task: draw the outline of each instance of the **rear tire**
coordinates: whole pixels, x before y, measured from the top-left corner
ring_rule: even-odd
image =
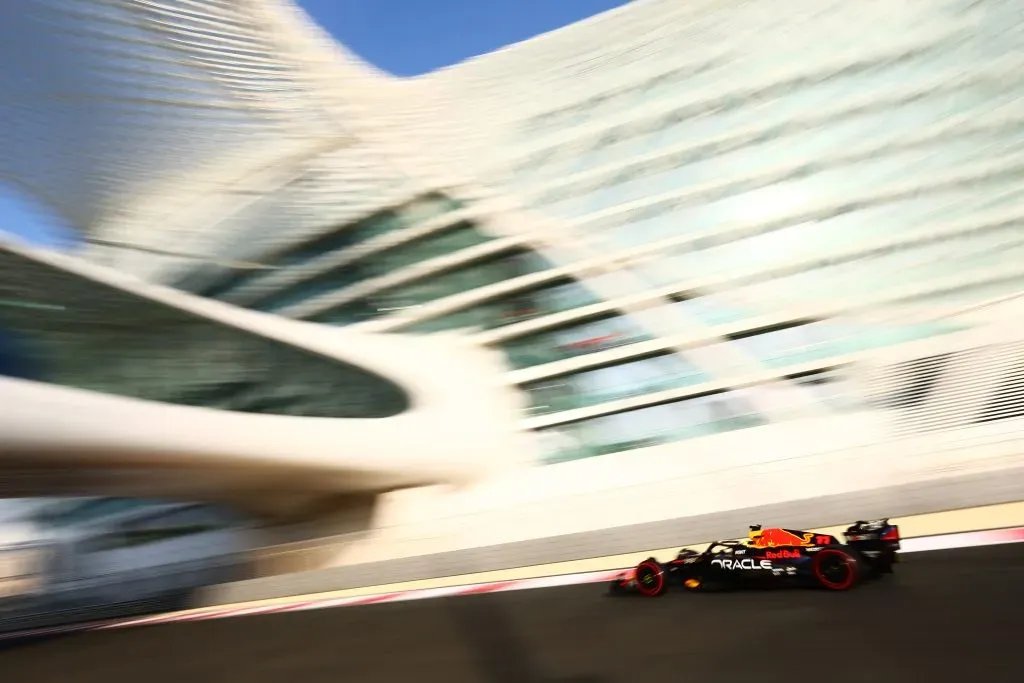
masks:
[[[814,580],[817,585],[828,590],[839,591],[848,590],[856,585],[861,577],[861,567],[857,558],[845,550],[837,548],[825,548],[814,555],[811,567]]]
[[[636,588],[638,593],[646,597],[658,597],[664,594],[667,589],[667,584],[665,572],[659,563],[653,559],[649,559],[640,563],[637,567],[635,571]]]

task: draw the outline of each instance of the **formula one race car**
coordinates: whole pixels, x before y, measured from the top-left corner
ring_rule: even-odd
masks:
[[[683,548],[672,561],[663,563],[652,557],[643,561],[635,568],[619,574],[610,584],[609,591],[613,594],[634,594],[651,597],[661,596],[672,586],[691,591],[752,587],[800,586],[839,590],[848,590],[864,580],[892,572],[900,545],[899,529],[887,519],[870,522],[859,521],[845,530],[846,545],[832,535],[786,529],[751,526],[748,541],[715,541],[702,552]]]

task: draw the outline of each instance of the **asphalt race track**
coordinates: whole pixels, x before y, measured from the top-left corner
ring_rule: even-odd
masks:
[[[848,682],[933,680],[1005,683],[1021,680],[1021,653],[1024,641],[1024,543],[905,555],[896,575],[846,593],[794,590],[697,595],[671,594],[658,599],[605,598],[603,585],[598,584],[153,626],[119,631],[98,631],[10,647],[0,651],[0,669],[4,680],[38,683],[216,682],[277,683],[405,683],[633,683],[646,681],[738,683],[743,680]]]

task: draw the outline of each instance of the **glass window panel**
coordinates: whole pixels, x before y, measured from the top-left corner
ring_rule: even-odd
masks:
[[[591,201],[570,203],[553,208],[559,215],[573,217],[619,204],[689,186],[743,177],[752,177],[776,167],[802,159],[816,159],[847,148],[851,145],[878,144],[886,140],[896,141],[942,119],[952,111],[960,115],[973,110],[989,111],[1010,101],[1003,92],[989,87],[978,86],[912,101],[886,111],[884,116],[874,113],[859,115],[816,128],[786,135],[672,169],[613,182],[589,192],[595,196]],[[632,156],[647,144],[643,139],[659,135],[657,149],[673,143],[666,130],[616,141],[581,155],[576,171],[592,168],[607,162]],[[730,112],[707,115],[728,121]],[[685,141],[704,138],[687,135]]]
[[[730,103],[730,108],[671,124],[664,129],[663,147],[716,137],[743,128],[765,128],[786,124],[795,116],[806,116],[818,109],[838,110],[845,100],[864,102],[876,91],[894,91],[893,84],[906,77],[905,83],[935,82],[942,70],[915,61],[891,69],[886,74],[865,72],[807,85],[799,85],[766,101],[753,99],[747,102]],[[1006,98],[1003,90],[981,85],[927,97],[893,108],[882,114],[876,112],[864,115],[861,125],[868,125],[883,133],[891,117],[894,130],[901,129],[914,121],[921,125],[928,121],[937,121],[953,109],[959,112],[968,107],[982,107],[989,109]],[[835,124],[817,133],[827,139]]]
[[[142,500],[125,498],[105,498],[103,499],[92,499],[65,509],[57,521],[62,524],[72,525],[82,523],[87,523],[104,517],[116,515],[138,509],[147,507],[148,503]]]
[[[191,405],[211,405],[208,400],[222,408],[247,412],[276,412],[256,405],[247,407],[240,399],[255,390],[288,391],[292,397],[289,412],[312,417],[348,417],[375,418],[392,416],[407,409],[408,397],[399,386],[364,369],[298,349],[229,326],[225,326],[103,284],[87,280],[7,252],[0,252],[0,300],[32,299],[48,305],[44,308],[0,307],[0,328],[16,333],[42,361],[42,381],[139,399]]]
[[[679,273],[684,272],[691,276],[767,267],[771,261],[783,262],[852,247],[869,240],[931,232],[935,224],[959,221],[975,213],[1018,205],[1024,194],[1019,177],[988,183],[980,183],[959,189],[944,188],[940,191],[845,213],[824,220],[795,224],[740,240],[718,239],[722,244],[698,250],[692,245],[662,251],[637,264],[636,269],[653,283],[664,284],[679,280]],[[728,224],[716,217],[722,206],[736,199],[730,198],[717,203],[661,215],[609,231],[608,236],[632,246],[682,234],[684,225],[694,225],[703,230]],[[817,202],[807,210],[827,207],[827,203]]]
[[[234,290],[239,289],[248,284],[257,278],[265,274],[264,269],[253,270],[249,268],[219,280],[208,286],[201,288],[197,293],[202,296],[210,298],[219,298]]]
[[[549,261],[538,254],[520,251],[435,274],[409,284],[382,291],[369,297],[328,310],[310,317],[314,321],[338,325],[350,324],[380,317],[386,314],[414,307],[435,300],[544,270],[553,267]]]
[[[581,215],[599,212],[627,202],[637,197],[631,197],[628,192],[628,186],[619,184],[602,187],[587,193],[587,201],[575,206]]]
[[[47,373],[45,360],[38,345],[34,343],[32,337],[6,329],[0,324],[0,377],[8,377],[40,381],[44,379]],[[0,302],[0,320],[4,319],[2,309],[4,304]]]
[[[634,361],[566,376],[546,379],[523,387],[530,399],[533,414],[546,414],[579,408],[631,397],[698,384],[707,380],[707,376],[681,357],[672,354]]]
[[[274,265],[281,266],[297,265],[326,254],[338,251],[366,241],[407,225],[395,211],[385,211],[304,244],[299,247],[271,260]]]
[[[661,135],[660,147],[695,140],[708,139],[727,132],[750,126],[773,126],[822,107],[833,108],[845,100],[863,102],[875,97],[895,93],[923,82],[950,80],[962,74],[963,66],[1000,56],[997,51],[1009,49],[1005,40],[967,41],[941,45],[900,61],[847,72],[816,81],[804,79],[769,95],[743,97],[743,91],[767,82],[778,80],[780,65],[793,63],[789,55],[799,55],[799,63],[814,64],[816,53],[834,63],[837,56],[833,47],[818,37],[806,45],[804,40],[782,42],[765,41],[763,34],[750,49],[766,51],[763,58],[754,57],[743,62],[693,71],[688,69],[637,85],[633,97],[623,93],[607,103],[615,111],[625,103],[642,107],[669,98],[678,98],[681,103],[690,103],[693,92],[703,92],[713,101],[721,94],[721,110],[687,118],[664,128],[664,133],[643,132],[636,137]],[[967,85],[960,91],[908,104],[905,112],[918,105],[939,118],[946,112],[980,104],[991,110],[1011,92],[1007,88],[988,89],[982,85]],[[586,111],[604,111],[604,105],[589,104],[581,108]],[[867,50],[850,45],[848,59]],[[563,117],[552,128],[562,128],[571,124],[571,119]],[[901,115],[897,112],[890,117],[894,124],[899,125]],[[594,162],[587,159],[579,168],[594,167]],[[737,97],[726,98],[733,92]]]
[[[384,311],[379,311],[372,301],[364,300],[357,300],[329,310],[310,316],[309,320],[322,323],[339,326],[359,323],[375,319],[387,313]]]
[[[617,141],[613,138],[609,137],[601,140],[581,155],[580,159],[581,165],[575,168],[579,172],[589,170],[600,166],[615,158],[614,149]]]
[[[953,242],[837,265],[784,277],[766,279],[751,287],[734,290],[735,295],[753,296],[758,300],[771,302],[774,308],[829,298],[855,299],[865,294],[865,283],[870,283],[873,291],[883,287],[898,288],[920,285],[931,279],[984,271],[1024,261],[1024,250],[1019,246],[1008,247],[1000,243],[977,247],[967,252],[966,247]]]
[[[714,211],[701,207],[684,216],[676,212],[666,212],[655,215],[635,219],[610,229],[606,234],[611,241],[624,247],[632,247],[662,240],[681,236],[689,232],[701,231],[721,224],[719,217],[714,215]]]
[[[708,325],[724,325],[738,322],[756,315],[758,311],[734,305],[719,295],[707,295],[672,303],[672,307],[677,309],[687,318],[692,318]]]
[[[580,356],[642,341],[646,341],[652,338],[643,328],[626,316],[615,316],[568,327],[551,330],[502,342],[500,346],[506,353],[513,368],[523,368]]]
[[[343,290],[348,287],[369,277],[362,264],[356,263],[340,268],[331,270],[316,276],[314,278],[283,287],[269,296],[256,300],[250,307],[260,311],[276,312],[311,299]]]
[[[329,269],[310,278],[284,287],[254,304],[255,308],[266,311],[276,311],[321,295],[338,291],[364,280],[385,275],[420,262],[439,257],[486,242],[490,239],[479,232],[471,223],[461,223],[448,230],[417,240],[399,245],[368,257],[363,260]]]
[[[394,247],[368,258],[365,267],[370,277],[385,275],[420,262],[448,255],[467,248],[488,242],[491,238],[483,234],[471,224],[461,224],[452,229]]]
[[[519,187],[567,175],[579,163],[579,156],[575,154],[567,154],[564,150],[556,149],[545,154],[542,161],[532,163],[529,168],[524,170],[519,173],[513,183],[515,187]]]
[[[427,221],[449,212],[464,208],[464,202],[447,196],[435,194],[416,199],[400,208],[385,210],[353,223],[332,230],[291,248],[255,260],[276,269],[299,265],[328,254],[335,253],[370,240],[387,233]],[[201,290],[202,295],[214,298],[221,297],[246,285],[270,271],[263,269],[257,269],[234,274]],[[264,310],[277,310],[283,306],[275,306]]]
[[[673,72],[667,73],[653,80],[643,83],[639,89],[644,104],[651,104],[665,98],[677,97],[681,94],[693,92],[692,84],[699,78],[705,78],[721,72],[720,68],[701,69],[695,71],[687,67]]]
[[[465,204],[460,200],[443,195],[428,195],[420,199],[414,200],[400,210],[404,224],[411,225],[427,221],[450,212],[464,208]]]
[[[533,290],[528,290],[515,295],[482,303],[476,306],[408,326],[406,330],[414,332],[431,332],[467,328],[487,330],[525,321],[597,303],[601,301],[588,289],[575,281]]]
[[[935,163],[954,164],[987,159],[986,150],[1002,145],[1008,136],[978,133],[961,139],[936,141],[933,147],[903,151],[856,163],[828,169],[810,176],[753,188],[744,192],[742,187],[726,191],[729,196],[718,201],[733,211],[721,216],[723,220],[766,220],[780,217],[797,209],[806,209],[811,200],[836,199],[849,193],[851,187],[862,193],[918,169],[932,171]],[[816,154],[801,155],[797,141],[788,139],[745,148],[735,152],[650,175],[632,178],[624,185],[599,187],[589,193],[597,197],[574,207],[588,213],[668,192],[733,180],[757,185],[760,174],[781,166],[818,159]],[[1024,128],[1010,136],[1019,143],[1024,141]],[[851,130],[847,136],[848,142],[860,134]]]
[[[929,151],[906,152],[894,157],[829,171],[804,179],[788,181],[729,196],[700,206],[681,207],[670,213],[638,220],[613,229],[608,235],[617,241],[646,242],[683,235],[690,230],[704,231],[720,225],[767,223],[837,203],[849,198],[849,186],[855,187],[857,196],[869,196],[873,190],[881,190],[895,179],[911,174],[921,166],[933,167],[939,160],[964,161],[979,149],[975,141],[956,145],[939,155]],[[860,221],[856,213],[839,216],[817,224],[809,223],[789,228],[791,233],[806,230],[825,237],[831,233],[817,231],[814,225],[833,226],[831,234],[840,242],[817,242],[830,248],[860,241],[859,227],[842,225],[848,223],[866,226],[867,230],[884,237],[889,226],[900,229],[903,234],[918,222],[934,216],[944,221],[958,219],[980,207],[1013,205],[1015,194],[1000,184],[986,191],[997,193],[987,200],[977,187],[951,192],[950,197],[944,198],[943,192],[864,210]],[[680,264],[652,259],[646,273],[659,284],[677,281]],[[726,269],[723,261],[698,253],[684,268],[697,264],[705,268],[714,265]],[[739,241],[721,247],[722,251],[747,249],[745,242]],[[774,236],[762,238],[768,240],[793,239]],[[926,231],[929,226],[924,223],[919,230]],[[812,243],[799,247],[806,251]]]
[[[903,302],[900,304],[919,310],[941,309],[973,306],[991,300],[1020,294],[1024,289],[1024,278],[1015,278],[999,282],[970,286],[950,291],[927,295]]]
[[[308,242],[287,251],[259,259],[260,263],[279,269],[302,264],[315,258],[350,247],[405,225],[393,211],[387,211]],[[244,272],[205,288],[200,293],[204,296],[213,298],[222,297],[250,283],[271,271],[261,269]]]
[[[573,161],[565,163],[562,168],[565,176],[569,176],[596,168],[601,154],[603,154],[604,147],[594,147],[582,151],[577,154]]]
[[[743,338],[733,341],[741,348],[771,367],[780,367],[832,357],[845,350],[842,345],[843,340],[856,332],[840,325],[822,322],[779,330]]]
[[[571,218],[585,214],[590,212],[589,206],[592,198],[589,193],[562,195],[552,199],[550,204],[543,207],[543,211],[548,214],[561,218]]]
[[[523,136],[530,139],[535,139],[539,136],[546,136],[561,130],[581,125],[592,117],[593,102],[583,102],[578,106],[559,110],[543,116],[530,119],[522,129]]]
[[[102,541],[107,541],[106,549],[136,547],[142,545],[214,531],[218,527],[208,524],[197,524],[183,527],[152,529],[139,529],[127,530],[120,534],[112,534],[101,537]]]
[[[434,275],[411,284],[391,289],[377,296],[378,308],[390,310],[400,310],[445,297],[502,282],[551,268],[552,264],[546,259],[532,252],[520,252],[498,258],[465,266],[440,274]]]
[[[732,392],[712,396],[695,398],[657,406],[653,406],[545,429],[538,431],[539,442],[545,453],[545,462],[551,464],[679,441],[764,424],[763,419],[753,413],[747,404]]]
[[[151,513],[139,516],[124,524],[124,528],[128,529],[179,528],[194,527],[200,525],[211,527],[217,526],[221,520],[215,509],[202,505],[189,505],[191,506],[175,507],[168,510],[155,510]]]

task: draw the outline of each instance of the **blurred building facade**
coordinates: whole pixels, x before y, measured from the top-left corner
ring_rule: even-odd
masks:
[[[875,440],[961,429],[1024,416],[1024,352],[1012,328],[1024,282],[1024,161],[1024,40],[1012,3],[993,0],[732,3],[641,0],[575,25],[415,79],[382,74],[339,46],[288,0],[32,1],[0,15],[4,48],[30,54],[27,70],[1,74],[0,171],[58,211],[87,241],[76,257],[123,275],[257,312],[363,338],[466,345],[502,360],[479,377],[510,411],[492,434],[472,441],[482,459],[513,430],[523,459],[548,465],[667,448],[684,459],[699,439],[805,421],[885,414],[850,430]],[[136,397],[215,408],[359,418],[402,413],[398,393],[360,379],[358,367],[321,367],[286,359],[289,348],[232,349],[232,327],[212,323],[193,339],[224,337],[223,375],[213,375],[189,353],[165,353],[189,368],[142,363],[159,389]],[[111,365],[98,365],[90,389],[115,392],[124,382]],[[7,328],[30,335],[41,315],[7,314]],[[278,379],[254,385],[247,376],[253,367],[288,368]],[[456,386],[468,373],[448,358],[434,369]]]

